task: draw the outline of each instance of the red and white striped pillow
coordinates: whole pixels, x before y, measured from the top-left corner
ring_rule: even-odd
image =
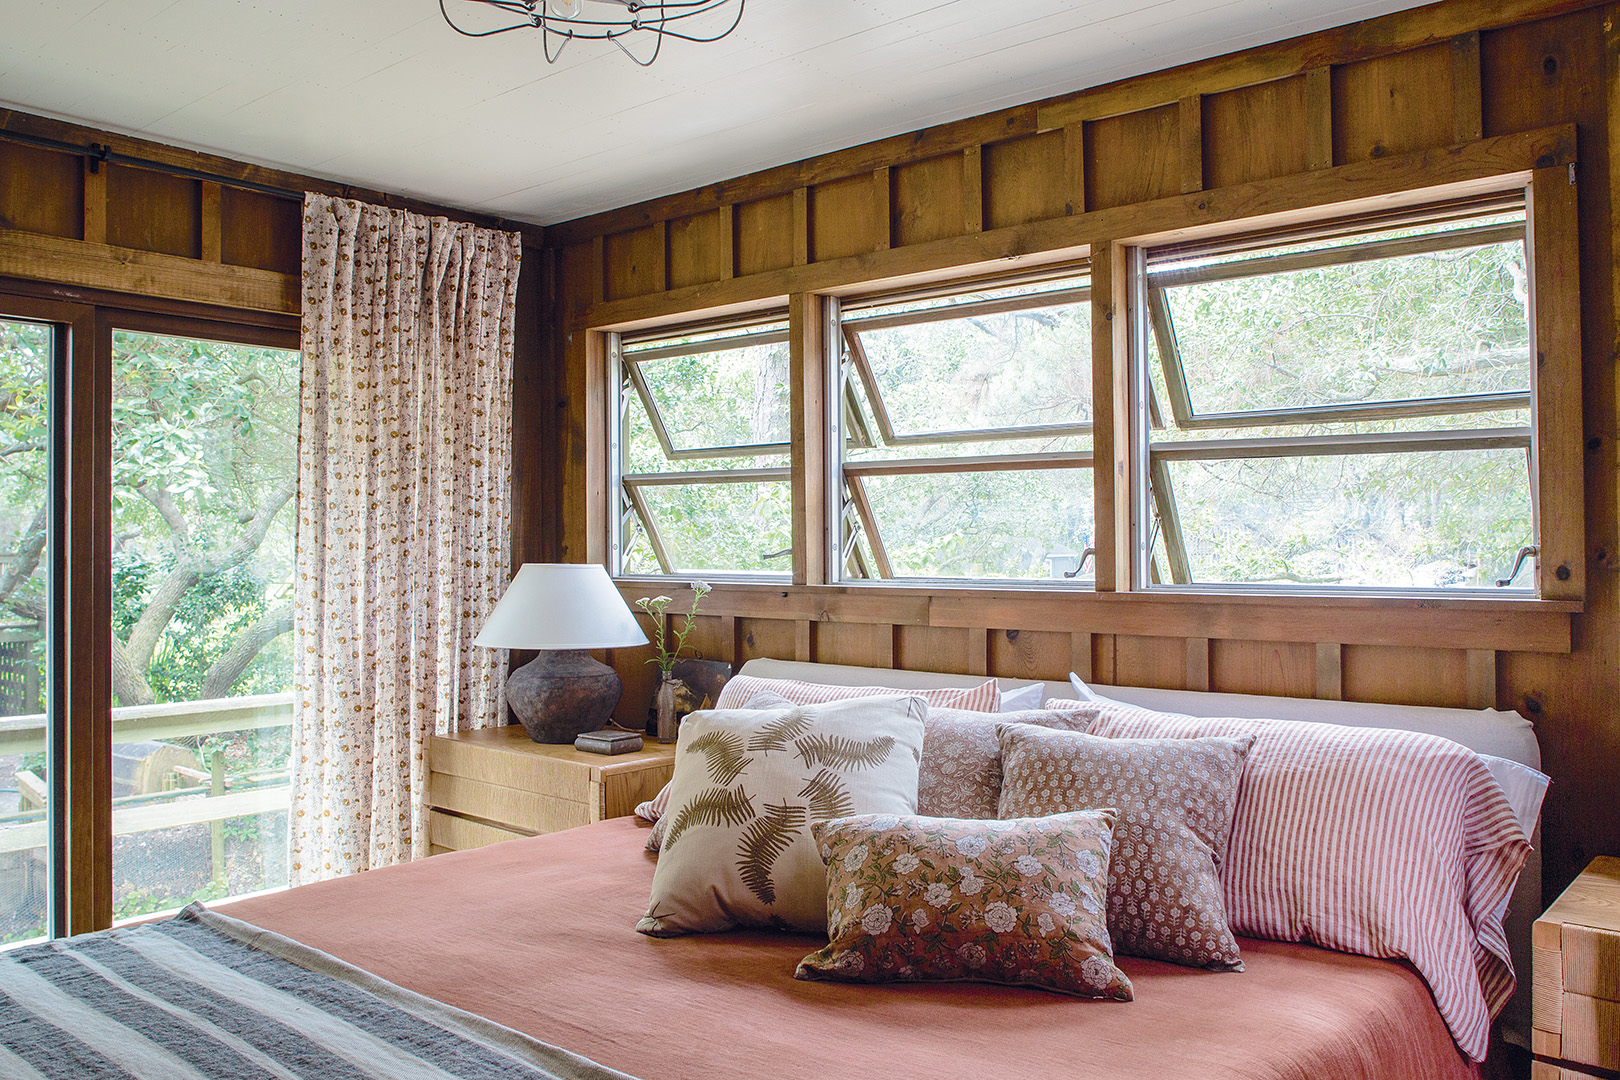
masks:
[[[997,712],[1001,696],[998,682],[992,678],[977,686],[961,688],[906,689],[828,685],[781,679],[767,679],[738,675],[726,682],[715,705],[716,709],[744,708],[759,694],[769,692],[797,705],[820,704],[832,701],[863,697],[900,695],[921,697],[930,708],[949,708],[981,712]]]
[[[1504,792],[1475,752],[1432,734],[1282,720],[1186,717],[1097,702],[1101,714],[1090,733],[1115,738],[1185,738],[1253,733],[1257,738],[1247,758],[1222,875],[1228,919],[1235,933],[1308,943],[1374,957],[1408,959],[1427,981],[1441,1015],[1462,1051],[1477,1062],[1485,1058],[1491,1020],[1512,994],[1514,979],[1501,913],[1530,847]]]

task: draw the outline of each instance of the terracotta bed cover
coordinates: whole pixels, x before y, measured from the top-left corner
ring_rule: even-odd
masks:
[[[1476,1075],[1454,1046],[1423,981],[1405,964],[1330,952],[1310,946],[1241,939],[1247,971],[1210,973],[1122,957],[1137,994],[1131,1003],[1089,1002],[1040,991],[974,984],[866,986],[794,981],[795,962],[820,944],[814,936],[757,931],[660,940],[633,931],[649,893],[655,858],[641,851],[646,828],[624,817],[562,832],[434,858],[219,906],[217,910],[335,955],[391,981],[646,1080],[872,1077],[884,1080],[1126,1078],[1280,1078],[1409,1080]]]

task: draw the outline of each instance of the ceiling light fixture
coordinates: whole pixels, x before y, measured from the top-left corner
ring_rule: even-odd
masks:
[[[658,57],[664,38],[701,42],[715,42],[729,35],[741,21],[745,0],[565,0],[439,0],[444,21],[457,33],[470,37],[486,37],[523,29],[540,30],[546,62],[555,63],[568,43],[573,39],[610,41],[640,66],[649,66]],[[469,5],[505,13],[502,21],[481,29],[467,29],[453,21],[448,7],[453,3],[460,10]],[[626,41],[643,41],[652,40],[651,52],[644,58],[627,47]],[[725,8],[735,8],[727,25]],[[554,50],[551,39],[559,39]]]

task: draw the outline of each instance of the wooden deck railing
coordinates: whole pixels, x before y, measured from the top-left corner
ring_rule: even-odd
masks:
[[[234,818],[287,809],[290,789],[285,773],[248,780],[248,787],[220,792],[206,783],[169,792],[125,796],[113,799],[113,832],[115,836],[197,824],[213,824]],[[114,744],[153,740],[170,740],[244,730],[289,727],[292,721],[292,693],[284,693],[112,709]],[[0,815],[0,855],[45,847],[48,840],[43,808]],[[21,756],[45,751],[46,717],[38,714],[0,719],[0,756]]]

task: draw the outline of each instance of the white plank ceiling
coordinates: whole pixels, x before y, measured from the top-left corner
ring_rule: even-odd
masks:
[[[277,167],[534,222],[560,221],[926,126],[1410,7],[1410,0],[751,0],[737,33],[717,44],[668,43],[654,67],[638,68],[608,43],[572,42],[554,67],[544,62],[538,37],[526,31],[475,41],[445,27],[434,0],[0,0],[0,100],[9,106]]]

